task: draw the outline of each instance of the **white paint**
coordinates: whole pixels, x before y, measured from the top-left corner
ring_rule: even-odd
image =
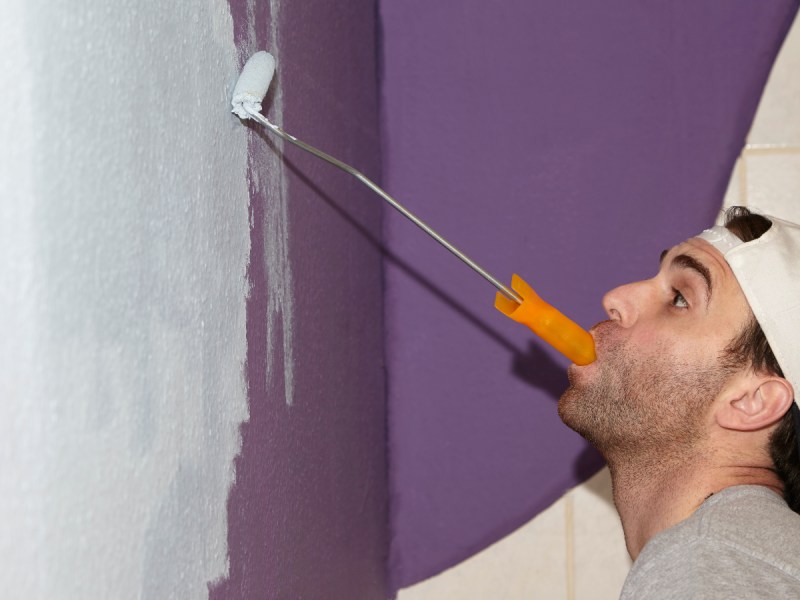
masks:
[[[34,118],[30,101],[33,95],[30,55],[22,51],[27,40],[21,26],[25,14],[26,0],[4,0],[0,5],[0,88],[7,92],[0,94],[0,328],[0,473],[0,561],[0,587],[8,597],[43,598],[37,554],[44,544],[45,531],[38,517],[42,510],[43,466],[36,456],[43,436],[35,399],[28,393],[29,383],[43,376],[33,358],[35,351],[35,310],[27,301],[33,285],[32,218],[34,207],[32,202],[34,141],[30,135]]]
[[[282,376],[286,406],[292,406],[294,393],[294,323],[293,274],[289,257],[288,179],[283,161],[284,140],[270,135],[268,144],[259,142],[252,158],[251,175],[255,189],[266,199],[264,219],[264,245],[266,278],[269,286],[267,302],[267,355],[266,382],[268,387],[275,383],[276,376]],[[273,82],[271,100],[265,111],[272,122],[284,128],[283,88],[280,75],[281,56],[279,32],[281,0],[269,0],[271,18],[269,25],[271,42],[268,49],[278,66],[277,81]],[[249,42],[243,54],[249,56],[259,49],[254,47],[256,36],[252,25],[255,20],[255,0],[248,0]],[[282,347],[277,347],[278,341],[282,341]]]
[[[207,583],[227,574],[227,496],[234,477],[233,461],[240,448],[239,427],[248,415],[242,365],[246,357],[245,301],[249,241],[246,130],[229,111],[229,93],[239,73],[227,0],[186,0],[174,3],[151,0],[7,0],[0,4],[0,76],[5,93],[0,96],[0,311],[0,394],[0,452],[1,588],[5,598],[206,598]]]

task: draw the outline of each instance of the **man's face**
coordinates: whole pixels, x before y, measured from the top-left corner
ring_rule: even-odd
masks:
[[[563,421],[586,438],[608,458],[652,452],[683,452],[704,438],[709,421],[708,409],[733,370],[725,365],[724,349],[745,326],[752,314],[739,285],[721,254],[705,241],[693,238],[663,253],[658,274],[651,279],[619,287],[606,294],[602,303],[610,318],[592,328],[598,359],[586,367],[571,366],[569,371],[570,385],[560,400],[558,410]]]

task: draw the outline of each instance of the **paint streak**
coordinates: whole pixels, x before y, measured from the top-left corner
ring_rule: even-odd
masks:
[[[219,600],[246,598],[385,598],[386,506],[385,418],[382,343],[381,261],[379,252],[352,227],[357,222],[370,231],[381,231],[381,207],[363,186],[288,145],[285,158],[278,140],[260,128],[250,125],[250,255],[247,315],[247,374],[250,420],[242,428],[242,452],[236,460],[237,481],[228,498],[230,576],[210,584],[211,598]],[[317,0],[301,3],[230,0],[241,63],[256,50],[266,49],[278,56],[276,79],[265,100],[265,111],[275,123],[309,132],[315,144],[376,174],[379,166],[373,1],[338,4]],[[331,119],[328,106],[348,107],[343,117]],[[347,205],[349,221],[331,207],[337,201]],[[289,257],[297,279],[288,270]]]
[[[266,182],[265,197],[274,200],[267,203],[265,218],[265,233],[266,275],[270,288],[267,306],[268,329],[267,352],[268,357],[266,375],[268,386],[275,375],[275,356],[274,347],[278,337],[277,324],[281,324],[282,360],[286,404],[291,407],[294,397],[294,328],[293,277],[289,254],[288,180],[283,159],[284,140],[273,138],[277,152],[271,156],[267,172],[276,173],[276,177],[270,179]],[[270,0],[270,31],[278,72],[281,64],[279,28],[281,0]],[[278,73],[272,83],[275,89],[270,116],[278,124],[283,125],[283,88]]]
[[[255,195],[267,199],[264,215],[264,231],[265,275],[269,291],[266,311],[267,347],[265,377],[268,388],[276,376],[282,374],[286,406],[292,406],[294,399],[294,319],[293,276],[289,254],[288,179],[283,158],[284,141],[264,131],[251,147],[249,177]],[[264,103],[264,111],[273,122],[283,126],[284,105],[280,73],[281,67],[280,24],[281,0],[269,0],[269,42],[266,48],[259,47],[256,29],[257,14],[255,0],[246,0],[247,32],[245,38],[237,41],[241,54],[242,63],[258,50],[266,49],[275,57],[277,65],[276,72]]]

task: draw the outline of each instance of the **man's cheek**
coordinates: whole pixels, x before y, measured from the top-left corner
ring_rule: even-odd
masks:
[[[624,348],[627,353],[633,358],[644,355],[652,354],[654,349],[672,345],[675,336],[675,332],[666,332],[655,326],[647,325],[633,328],[623,333],[624,337],[618,337],[614,340],[618,348]]]

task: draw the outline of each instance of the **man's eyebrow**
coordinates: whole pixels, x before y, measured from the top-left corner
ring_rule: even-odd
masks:
[[[694,271],[700,275],[706,283],[707,291],[707,303],[710,299],[712,294],[712,280],[710,270],[702,263],[693,257],[686,254],[681,254],[672,258],[671,264],[680,268],[688,269]],[[662,262],[665,255],[662,253]]]

